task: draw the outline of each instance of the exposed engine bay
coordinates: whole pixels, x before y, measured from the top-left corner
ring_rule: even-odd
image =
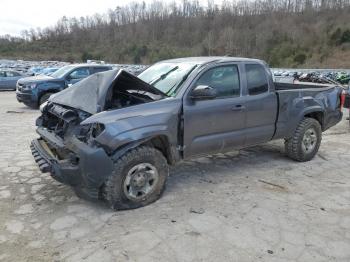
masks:
[[[121,109],[122,108],[140,104],[155,101],[148,94],[147,96],[147,92],[140,93],[136,92],[125,91],[121,91],[117,88],[113,88],[112,94],[106,99],[105,108],[105,110]]]
[[[80,124],[91,116],[99,112],[116,110],[140,104],[152,102],[166,97],[161,92],[138,78],[122,70],[120,71],[110,71],[98,74],[87,79],[61,92],[49,99],[47,105],[42,108],[42,114],[37,120],[38,132],[48,143],[51,149],[60,160],[69,157],[69,151],[63,146],[58,146],[59,143],[67,145],[70,139],[75,138],[90,146],[94,146],[94,140],[105,128],[103,124],[96,123],[85,125]]]
[[[78,125],[82,121],[90,116],[90,114],[86,113],[73,109],[66,108],[60,105],[49,103],[44,110],[42,115],[37,121],[38,126],[47,128],[50,131],[54,132],[58,136],[62,138],[64,137],[70,127]],[[41,121],[41,123],[38,122]]]

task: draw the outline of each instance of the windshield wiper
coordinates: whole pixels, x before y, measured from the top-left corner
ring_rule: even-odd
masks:
[[[192,67],[188,72],[189,73],[186,73],[178,84],[176,82],[166,93],[166,95],[171,96],[171,94],[176,92],[177,90],[181,85],[188,77],[192,72],[198,65],[196,65]],[[172,93],[172,91],[175,87],[175,89]]]
[[[159,77],[153,80],[148,84],[153,85],[154,85],[160,81],[165,79],[168,75],[179,68],[178,66],[177,66],[173,68],[167,72],[163,74]]]

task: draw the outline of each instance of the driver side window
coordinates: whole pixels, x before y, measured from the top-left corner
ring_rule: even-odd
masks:
[[[86,77],[89,76],[90,72],[89,74],[89,69],[87,68],[79,68],[75,70],[69,75],[70,79],[81,79]]]
[[[221,66],[210,69],[200,76],[200,77],[197,81],[195,86],[203,85],[208,86],[216,90],[218,98],[240,96],[240,87],[239,74],[238,69],[236,65],[224,65],[226,66]]]
[[[8,71],[7,73],[6,71],[6,76],[9,77],[15,77],[20,75],[16,72],[14,72]]]

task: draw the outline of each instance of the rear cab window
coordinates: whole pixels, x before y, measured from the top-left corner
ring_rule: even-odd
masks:
[[[251,95],[257,95],[268,92],[269,88],[267,75],[265,69],[262,65],[258,64],[246,64],[245,66],[248,94]]]
[[[93,67],[92,70],[92,74],[106,71],[111,70],[111,68],[109,67]]]

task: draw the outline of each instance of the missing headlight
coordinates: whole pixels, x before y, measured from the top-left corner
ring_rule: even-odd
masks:
[[[97,137],[104,131],[105,127],[103,124],[97,123],[95,123],[91,125],[90,132],[91,137],[95,138]]]
[[[92,123],[94,124],[81,125],[79,132],[76,136],[79,140],[89,145],[92,145],[96,143],[95,138],[96,138],[104,131],[105,127],[103,124],[97,123]]]

